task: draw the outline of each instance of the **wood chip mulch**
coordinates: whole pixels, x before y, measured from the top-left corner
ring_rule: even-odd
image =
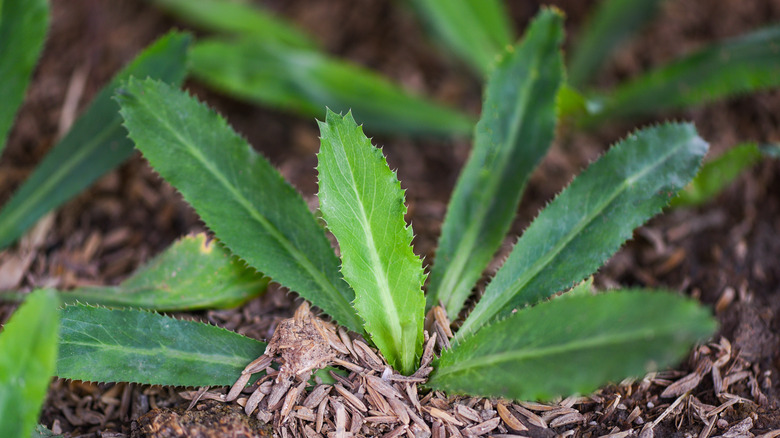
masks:
[[[327,437],[331,438],[370,437],[512,437],[602,437],[607,438],[689,436],[701,438],[752,437],[770,438],[780,436],[780,430],[763,430],[761,416],[778,415],[778,409],[769,407],[761,388],[771,387],[770,376],[740,357],[725,338],[695,349],[690,359],[691,372],[668,371],[652,373],[639,380],[627,380],[585,397],[574,396],[548,404],[462,396],[449,396],[436,390],[423,394],[417,389],[433,370],[430,366],[435,354],[446,348],[452,334],[442,312],[432,312],[428,320],[424,353],[418,370],[408,377],[392,370],[380,354],[360,337],[316,318],[304,302],[293,317],[279,324],[265,354],[247,366],[242,376],[229,391],[210,391],[206,388],[179,393],[194,407],[204,400],[234,402],[243,407],[245,413],[273,426],[274,434],[281,437]],[[314,387],[307,387],[313,371],[328,365],[348,371],[346,375],[328,371],[336,383],[326,384],[316,375]],[[252,375],[264,371],[263,377],[246,387]],[[273,361],[281,366],[271,368]]]

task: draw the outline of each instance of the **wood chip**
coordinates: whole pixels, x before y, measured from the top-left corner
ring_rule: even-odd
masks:
[[[306,384],[305,380],[297,386],[288,391],[283,403],[280,413],[283,423],[286,422],[292,409],[297,402],[299,397],[303,391]]]
[[[485,421],[476,425],[463,429],[462,433],[466,436],[480,436],[486,434],[496,428],[499,424],[501,420],[500,416],[489,420]]]
[[[398,417],[394,416],[368,416],[370,417],[365,417],[365,421],[370,423],[387,424],[393,424],[399,422]]]
[[[462,404],[456,404],[454,408],[455,413],[462,418],[470,422],[474,423],[478,423],[482,421],[481,417],[480,417],[478,412],[472,408]]]
[[[383,371],[385,367],[383,361],[374,353],[370,347],[363,342],[359,340],[354,340],[353,344],[355,351],[358,355],[368,367],[374,370],[381,372]]]
[[[333,364],[339,366],[341,366],[353,372],[359,373],[363,373],[365,370],[365,368],[359,366],[351,362],[350,362],[336,358],[334,359],[333,360]]]
[[[393,412],[399,419],[403,424],[408,425],[410,421],[409,415],[408,415],[405,404],[398,399],[392,397],[386,399],[391,408]]]
[[[575,411],[557,417],[550,421],[549,426],[552,427],[559,427],[577,423],[584,422],[585,418],[583,415]]]
[[[246,386],[250,379],[251,379],[252,375],[247,373],[242,373],[240,376],[231,388],[228,394],[225,399],[225,401],[230,402],[235,400]]]
[[[302,420],[313,423],[316,422],[316,413],[312,409],[302,406],[296,406],[293,415]]]
[[[698,386],[702,379],[702,375],[697,372],[693,372],[670,385],[659,395],[663,398],[677,397],[690,391]]]
[[[247,415],[251,415],[265,396],[266,394],[262,391],[261,386],[258,386],[248,399],[245,406],[245,412]]]
[[[322,399],[318,406],[316,417],[315,431],[318,433],[321,433],[323,426],[324,419],[324,415],[326,411],[329,399],[327,397]]]
[[[384,396],[390,398],[396,398],[401,399],[403,398],[400,392],[397,391],[395,387],[376,376],[368,375],[364,377],[367,385],[371,387],[379,393]]]
[[[750,376],[752,372],[746,371],[742,371],[734,373],[728,375],[723,378],[723,386],[724,390],[728,390],[731,385]]]
[[[242,373],[254,374],[261,371],[265,369],[270,365],[272,361],[272,357],[263,354],[246,366]]]
[[[434,306],[432,309],[434,320],[438,323],[441,328],[442,333],[448,338],[452,338],[455,336],[452,332],[450,327],[451,323],[447,315],[445,310],[440,306]]]
[[[400,436],[407,432],[408,426],[404,425],[401,425],[390,432],[384,435],[383,438],[395,438]]]
[[[362,412],[367,412],[367,408],[363,402],[355,395],[349,391],[341,385],[337,383],[333,386],[337,393],[343,397],[345,401],[354,407],[358,410]]]
[[[749,432],[753,425],[753,421],[749,416],[735,425],[731,427],[723,434],[719,436],[712,438],[743,438],[747,437],[752,436]]]
[[[345,408],[343,404],[339,402],[334,399],[329,397],[329,404],[333,407],[335,414],[335,438],[347,438],[347,413]]]
[[[425,412],[432,416],[441,420],[445,423],[453,424],[457,426],[463,426],[463,423],[458,420],[447,412],[442,410],[435,407],[428,408],[423,408]]]
[[[497,406],[497,411],[500,417],[508,427],[518,432],[526,431],[529,429],[513,415],[505,405],[498,403]]]
[[[538,427],[546,429],[548,426],[546,422],[540,417],[532,412],[521,405],[517,404],[513,404],[512,406],[519,414],[523,416],[532,424]]]
[[[312,409],[320,404],[330,392],[333,386],[329,385],[318,385],[312,390],[304,401],[302,405],[305,407]]]

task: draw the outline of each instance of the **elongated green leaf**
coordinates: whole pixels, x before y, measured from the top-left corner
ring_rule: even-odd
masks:
[[[184,198],[231,251],[255,268],[308,299],[351,330],[361,331],[362,323],[350,304],[355,295],[338,273],[338,261],[324,233],[302,198],[261,155],[252,150],[245,140],[238,136],[221,117],[185,93],[156,80],[139,81],[132,78],[117,94],[126,126],[137,147],[157,172],[181,192]]]
[[[709,311],[690,300],[662,292],[644,292],[629,290],[612,292],[594,296],[580,295],[566,299],[558,298],[520,311],[501,321],[486,327],[454,348],[443,352],[428,383],[431,388],[459,393],[517,399],[544,399],[576,393],[587,394],[608,381],[615,382],[630,376],[641,376],[648,372],[674,364],[688,352],[692,344],[712,334],[716,324]]]
[[[285,21],[262,9],[248,4],[233,0],[149,0],[153,3],[181,19],[199,28],[210,31],[248,35],[262,41],[271,41],[298,48],[315,48],[315,44],[307,35]]]
[[[595,74],[599,72],[609,54],[631,36],[642,28],[644,24],[655,16],[663,0],[602,0],[595,9],[580,32],[573,50],[569,67],[569,83],[576,88],[586,85]]]
[[[413,236],[411,227],[406,225],[404,218],[406,208],[400,184],[394,172],[390,170],[381,151],[373,146],[349,113],[343,117],[328,110],[326,123],[320,123],[321,149],[318,155],[319,195],[321,210],[330,230],[338,240],[342,256],[342,274],[355,291],[355,308],[365,321],[366,331],[391,365],[405,373],[412,373],[416,368],[415,361],[422,349],[425,302],[422,287],[425,277],[420,258],[413,253],[411,243]]]
[[[671,202],[672,207],[694,206],[703,204],[717,195],[746,169],[759,161],[762,155],[756,143],[744,143],[738,145],[714,159],[705,163],[694,179]]]
[[[114,307],[130,307],[161,311],[173,311],[235,307],[265,291],[269,279],[251,268],[246,267],[243,261],[232,255],[218,244],[206,241],[205,233],[186,237],[175,243],[162,254],[140,269],[119,286],[97,287],[84,287],[60,293],[61,300],[68,305],[79,302]]]
[[[47,212],[57,207],[86,188],[99,177],[120,164],[131,155],[133,148],[120,125],[121,121],[116,103],[111,101],[114,91],[121,81],[133,75],[141,77],[154,77],[178,86],[186,74],[186,53],[190,40],[190,36],[179,33],[170,33],[146,49],[129,65],[120,72],[97,96],[84,114],[80,116],[68,133],[50,152],[0,212],[0,248],[8,246]]]
[[[743,93],[780,86],[780,24],[713,45],[658,69],[645,74],[621,85],[606,97],[602,107],[587,123],[593,123],[616,117],[625,117],[651,113],[664,109],[684,107]]]
[[[515,310],[566,289],[594,272],[631,236],[634,229],[659,212],[695,174],[709,145],[697,136],[694,125],[671,123],[641,130],[628,136],[580,175],[540,213],[516,244],[507,260],[487,287],[483,296],[458,332],[458,339],[464,339],[494,318],[508,315]]]
[[[554,134],[556,117],[556,98],[563,74],[563,65],[559,47],[563,37],[562,16],[559,12],[549,9],[541,12],[531,25],[521,45],[507,55],[498,65],[489,79],[481,118],[476,128],[474,146],[470,157],[457,182],[445,219],[428,290],[428,307],[442,302],[450,318],[456,318],[476,282],[500,245],[512,222],[529,176],[549,147]]]
[[[470,65],[478,73],[486,75],[498,56],[514,39],[508,12],[500,0],[412,0],[413,5],[437,37],[454,52]]]
[[[51,378],[54,373],[57,349],[57,298],[52,290],[42,290],[29,295],[26,301],[11,317],[0,334],[0,403],[0,436],[11,438],[28,438],[36,426],[40,410],[45,398]]]
[[[84,305],[70,305],[60,310],[61,323],[58,360],[56,374],[62,378],[98,382],[132,382],[176,386],[219,386],[232,385],[246,365],[264,352],[266,344],[218,327],[194,321],[179,320],[151,312],[139,310],[114,310]]]
[[[28,0],[26,1],[12,1],[0,2],[0,79],[0,143],[0,153],[2,153],[17,111],[23,100],[33,70],[36,64],[43,46],[49,22],[49,8],[47,0]]]
[[[234,41],[209,39],[198,42],[193,48],[191,56],[194,77],[234,97],[322,118],[326,106],[336,111],[351,111],[368,129],[379,132],[418,134],[467,134],[474,125],[468,116],[406,92],[373,72],[314,51],[295,49],[282,45],[245,39]]]

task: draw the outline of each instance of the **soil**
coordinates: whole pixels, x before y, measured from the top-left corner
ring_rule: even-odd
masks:
[[[690,294],[712,308],[722,326],[711,344],[700,346],[677,369],[603,389],[586,399],[569,401],[588,419],[540,432],[540,436],[598,436],[622,431],[647,429],[632,414],[637,408],[644,425],[655,423],[655,436],[773,436],[780,427],[780,295],[780,162],[766,159],[744,174],[715,199],[701,207],[669,211],[638,230],[633,238],[597,275],[596,284],[603,288],[624,285],[668,288]],[[36,236],[0,253],[1,287],[28,290],[42,285],[69,288],[84,284],[115,284],[181,235],[205,229],[192,210],[136,156],[38,225]],[[131,0],[71,2],[52,0],[53,18],[46,47],[0,163],[0,202],[5,202],[49,149],[70,121],[121,66],[167,29],[184,26],[146,3]],[[480,82],[461,64],[429,40],[413,14],[401,2],[345,0],[267,1],[261,3],[308,30],[331,53],[379,71],[409,89],[477,115],[480,105]],[[635,127],[666,119],[693,120],[715,155],[744,140],[780,143],[780,91],[767,91],[639,120],[619,121],[590,132],[561,132],[548,157],[532,178],[512,231],[519,235],[545,203],[591,160]],[[780,21],[780,0],[721,0],[715,8],[708,0],[671,0],[665,3],[659,17],[631,42],[622,47],[597,78],[599,87],[608,87],[702,45]],[[68,436],[126,436],[160,420],[148,417],[161,413],[178,421],[188,404],[174,389],[123,384],[95,384],[54,380],[40,422]],[[406,189],[417,253],[432,260],[446,204],[459,171],[469,154],[468,140],[376,136],[373,143],[381,145]],[[316,206],[315,153],[318,147],[316,124],[310,119],[242,103],[217,95],[196,82],[185,86],[220,112]],[[292,315],[300,300],[274,286],[263,296],[236,310],[201,312],[193,316],[260,339],[270,339],[278,322]],[[578,28],[595,1],[551,1],[567,13],[567,46],[576,39]],[[540,6],[537,2],[508,2],[516,29],[522,30]],[[85,80],[76,108],[65,106],[65,95]],[[0,321],[7,319],[15,307],[0,304]],[[210,413],[214,403],[200,402],[193,411]],[[527,405],[529,411],[544,412],[540,406]],[[501,256],[509,250],[512,239],[508,239]]]

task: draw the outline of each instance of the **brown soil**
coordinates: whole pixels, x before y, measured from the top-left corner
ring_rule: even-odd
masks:
[[[776,264],[780,248],[780,163],[767,160],[743,175],[715,200],[700,208],[672,211],[650,222],[596,277],[601,288],[618,284],[668,288],[687,292],[713,307],[722,326],[712,345],[700,348],[678,370],[607,388],[575,406],[589,421],[564,425],[549,432],[571,436],[595,436],[642,427],[630,414],[638,407],[645,424],[667,413],[654,432],[658,436],[714,436],[745,429],[756,435],[780,428],[780,290],[780,265]],[[116,283],[181,235],[204,228],[194,213],[137,156],[59,210],[40,230],[41,237],[0,253],[3,287],[28,289],[43,285],[65,288],[94,283]],[[0,202],[4,202],[55,142],[60,127],[72,112],[63,109],[64,96],[79,76],[86,75],[86,85],[77,108],[83,109],[103,84],[138,51],[173,26],[184,27],[146,4],[129,0],[69,2],[54,0],[52,25],[46,48],[0,164]],[[268,1],[262,3],[310,31],[328,51],[377,70],[406,87],[476,114],[480,105],[479,81],[428,39],[415,18],[400,2],[344,0]],[[584,166],[633,127],[668,118],[692,120],[717,155],[740,141],[780,142],[780,92],[772,90],[643,120],[613,123],[595,132],[563,134],[531,181],[513,230],[519,235],[542,206]],[[597,81],[603,88],[702,45],[780,20],[780,0],[726,0],[714,5],[706,0],[669,0],[657,20],[618,52]],[[40,421],[71,436],[126,436],[152,408],[185,407],[189,404],[169,388],[54,381]],[[415,251],[431,260],[448,199],[458,172],[468,155],[468,141],[375,137],[408,190],[409,216],[416,230]],[[318,131],[312,120],[225,99],[192,82],[188,87],[227,117],[231,124],[272,161],[309,201],[316,191],[315,158]],[[292,314],[293,296],[273,287],[266,295],[235,311],[203,312],[198,317],[254,337],[269,339],[278,321]],[[566,12],[569,44],[593,2],[553,1]],[[509,2],[517,29],[522,29],[540,6],[536,2]],[[726,392],[743,398],[713,415],[709,425],[695,414],[730,403]],[[744,378],[716,390],[715,368],[725,377],[745,371]],[[0,321],[6,320],[15,306],[0,304]],[[694,397],[675,403],[689,388]]]

